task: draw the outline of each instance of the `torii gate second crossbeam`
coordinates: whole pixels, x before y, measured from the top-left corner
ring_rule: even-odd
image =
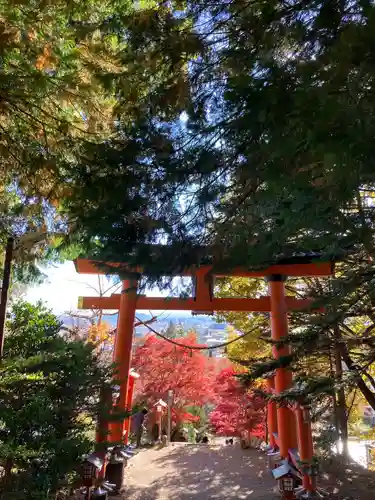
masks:
[[[189,298],[146,297],[137,293],[137,282],[133,280],[122,280],[122,292],[108,297],[82,297],[79,302],[79,309],[118,309],[119,313],[117,331],[114,350],[114,361],[118,366],[118,377],[121,382],[119,399],[117,403],[119,411],[125,410],[127,398],[131,360],[133,329],[136,310],[190,310],[197,313],[209,313],[219,311],[270,312],[272,340],[279,341],[288,336],[288,324],[287,315],[289,311],[310,311],[313,301],[309,299],[298,299],[285,295],[285,282],[288,277],[325,277],[333,274],[333,262],[314,262],[308,257],[294,262],[274,265],[260,271],[252,271],[237,269],[225,273],[225,277],[236,276],[254,278],[265,278],[269,284],[269,295],[257,298],[215,298],[213,287],[215,276],[211,266],[203,266],[183,271],[182,276],[191,276],[195,281],[194,295]],[[293,409],[283,406],[276,407],[276,403],[269,403],[268,408],[268,430],[270,442],[273,448],[279,445],[281,457],[287,459],[289,455],[289,450],[298,448],[300,461],[305,463],[311,461],[313,455],[310,424],[306,422],[297,415],[297,423]],[[108,268],[114,274],[126,266],[115,263],[105,263],[87,259],[76,259],[75,264],[77,272],[83,274],[109,274]],[[280,394],[292,386],[292,372],[287,368],[278,368],[270,385],[276,394]],[[111,425],[110,441],[117,442],[123,439],[123,422]],[[276,359],[289,355],[291,351],[287,343],[281,347],[273,347],[273,354]],[[303,477],[304,490],[311,492],[316,487],[306,473]],[[104,263],[106,270],[102,271]]]

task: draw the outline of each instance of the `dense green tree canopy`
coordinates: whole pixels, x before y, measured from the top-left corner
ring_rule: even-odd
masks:
[[[135,252],[137,260],[149,264],[149,256],[142,243],[157,242],[177,245],[164,261],[175,267],[187,260],[204,261],[204,252],[186,250],[193,245],[210,245],[210,252],[220,264],[256,264],[273,261],[278,255],[287,255],[296,250],[320,250],[329,256],[358,242],[358,235],[366,232],[366,218],[361,217],[359,198],[370,189],[372,179],[371,112],[371,36],[374,20],[373,6],[366,2],[271,1],[199,2],[179,3],[157,4],[142,16],[153,16],[152,31],[144,30],[142,48],[149,55],[162,54],[157,68],[165,68],[160,87],[154,86],[150,72],[146,106],[140,106],[137,121],[125,126],[126,112],[122,115],[120,140],[92,151],[75,184],[77,201],[69,200],[83,243],[98,244],[100,252],[128,258]],[[174,47],[173,56],[185,60],[186,100],[180,101],[175,87],[173,106],[159,95],[169,77],[181,75],[181,65],[171,65],[166,45]],[[173,44],[176,24],[183,32],[179,47]],[[139,44],[139,38],[131,37],[130,43]],[[189,40],[196,38],[193,52]]]
[[[61,192],[59,181],[63,162],[73,162],[83,140],[96,141],[111,130],[112,125],[108,115],[113,107],[110,96],[100,84],[100,75],[105,72],[115,71],[117,46],[108,33],[101,29],[107,17],[115,13],[121,2],[94,2],[90,0],[79,2],[56,2],[52,4],[36,0],[25,4],[2,2],[0,9],[1,57],[1,76],[2,102],[0,111],[1,121],[1,184],[17,181],[18,186],[29,196],[41,196],[48,201],[54,201]],[[121,7],[126,10],[126,0]]]
[[[183,88],[180,77],[165,75],[164,66],[159,64],[158,55],[153,56],[147,48],[155,43],[152,33],[143,35],[147,26],[152,30],[153,17],[152,2],[139,2],[135,5],[127,0],[118,0],[70,2],[48,2],[37,0],[25,4],[0,2],[1,75],[0,134],[0,246],[1,254],[9,235],[15,238],[13,277],[28,281],[38,276],[35,261],[48,260],[56,256],[52,251],[56,234],[67,234],[76,227],[59,209],[70,196],[75,183],[80,184],[81,166],[91,163],[90,151],[98,144],[107,143],[111,137],[115,146],[118,131],[123,139],[125,130],[149,102],[147,98],[149,89],[157,90],[163,82],[172,104],[175,87]],[[165,21],[165,31],[172,30],[177,44],[178,27],[168,25],[168,9],[160,15]],[[85,191],[80,193],[83,206],[85,201]],[[181,66],[185,63],[178,60],[170,63]]]
[[[56,211],[56,207],[69,192],[66,174],[78,160],[85,142],[99,142],[108,138],[113,128],[113,109],[115,102],[112,92],[100,78],[119,69],[118,55],[119,45],[104,25],[109,16],[113,16],[119,7],[125,13],[128,2],[107,1],[98,3],[90,0],[79,2],[48,2],[36,0],[27,3],[0,2],[0,56],[1,62],[0,85],[1,93],[0,116],[0,254],[10,236],[15,238],[13,280],[29,281],[40,276],[34,261],[52,257],[47,247],[51,242],[50,233],[66,231],[65,223]],[[0,272],[4,265],[0,258]]]

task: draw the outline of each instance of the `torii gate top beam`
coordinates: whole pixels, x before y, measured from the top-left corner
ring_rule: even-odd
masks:
[[[214,278],[220,276],[235,276],[255,278],[276,276],[281,275],[297,277],[304,276],[330,276],[333,272],[333,262],[312,262],[310,257],[310,261],[294,263],[277,264],[262,270],[251,271],[240,269],[236,269],[222,275],[212,273],[213,266],[203,266],[193,269],[187,269],[178,275],[194,277],[194,297],[185,298],[148,297],[137,295],[137,309],[152,310],[190,310],[195,313],[213,313],[213,311],[243,311],[266,312],[271,310],[269,297],[249,298],[214,298]],[[124,271],[125,264],[102,262],[86,259],[76,259],[75,264],[78,273],[89,274],[117,274],[120,268]],[[115,294],[110,297],[81,297],[78,306],[81,309],[120,309],[121,295]],[[286,303],[288,310],[301,310],[309,308],[314,302],[310,299],[297,299],[293,297],[286,297]]]
[[[309,258],[303,262],[301,258],[295,263],[275,264],[264,269],[254,270],[249,270],[237,268],[224,273],[219,274],[213,273],[216,277],[244,277],[255,278],[264,277],[272,275],[283,275],[293,277],[321,277],[328,276],[333,274],[333,262],[322,262],[318,261],[314,262]],[[76,271],[81,274],[117,274],[120,269],[125,270],[126,264],[111,262],[106,262],[79,258],[74,261]],[[214,266],[207,265],[194,268],[187,269],[181,272],[176,272],[175,276],[195,276],[198,270],[204,274],[209,274],[212,270]],[[129,272],[134,271],[134,269],[129,269]],[[142,272],[140,268],[137,272]]]

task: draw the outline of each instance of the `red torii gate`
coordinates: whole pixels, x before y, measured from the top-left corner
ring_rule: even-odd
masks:
[[[273,341],[279,341],[288,336],[288,311],[307,310],[312,306],[312,299],[298,299],[285,295],[285,282],[288,277],[325,277],[333,274],[333,262],[313,262],[310,257],[300,257],[286,263],[273,265],[263,270],[251,271],[236,269],[222,275],[214,274],[212,266],[203,266],[186,270],[178,275],[189,276],[195,279],[194,296],[189,298],[148,297],[137,294],[137,280],[122,280],[122,292],[108,297],[80,297],[79,309],[119,309],[119,314],[113,361],[118,365],[118,376],[121,381],[120,394],[117,404],[119,411],[125,410],[130,403],[128,398],[133,332],[136,310],[187,310],[204,313],[220,311],[270,312],[271,320],[271,336]],[[300,462],[310,464],[313,456],[311,430],[311,424],[305,421],[302,409],[298,406],[293,409],[270,402],[268,406],[268,425],[269,441],[273,449],[279,446],[281,458],[288,459],[290,450],[298,448]],[[213,291],[214,276],[259,278],[263,277],[269,282],[269,295],[257,298],[215,298]],[[124,270],[124,264],[97,261],[86,259],[76,259],[75,264],[77,272],[83,274],[118,274],[120,268]],[[269,382],[269,389],[276,394],[280,394],[292,386],[293,376],[291,370],[286,368],[278,368]],[[115,442],[122,441],[124,422],[110,425],[110,441]],[[273,346],[273,355],[275,359],[290,355],[290,345],[286,344],[282,347]],[[305,490],[311,492],[315,490],[315,486],[307,473],[303,473],[303,486]]]

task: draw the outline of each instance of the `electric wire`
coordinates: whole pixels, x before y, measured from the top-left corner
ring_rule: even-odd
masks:
[[[157,331],[141,320],[136,316],[137,321],[145,326],[153,333],[159,337],[170,343],[180,347],[192,350],[212,350],[228,346],[229,345],[242,339],[248,335],[259,329],[259,326],[255,327],[249,331],[231,340],[224,343],[218,344],[214,346],[196,346],[188,345],[177,342],[172,339],[170,339]]]

